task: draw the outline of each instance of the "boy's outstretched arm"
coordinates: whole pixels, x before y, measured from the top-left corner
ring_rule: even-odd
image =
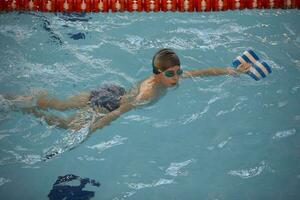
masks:
[[[47,114],[40,111],[39,111],[37,107],[27,107],[29,108],[24,108],[23,107],[22,112],[30,114],[32,114],[37,117],[39,118],[43,118],[47,124],[51,126],[54,125],[61,128],[66,129],[78,130],[79,129],[82,127],[82,124],[76,124],[72,121],[76,118],[76,113],[68,118],[67,119],[57,116],[51,114]]]
[[[235,75],[239,73],[244,73],[249,70],[249,69],[251,65],[248,63],[243,63],[237,69],[231,68],[233,67],[218,68],[214,68],[200,69],[187,71],[186,70],[182,76],[183,78],[187,78],[201,76],[209,76],[228,75]]]

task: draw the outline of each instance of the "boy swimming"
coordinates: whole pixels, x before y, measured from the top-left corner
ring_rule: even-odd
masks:
[[[41,96],[37,101],[37,105],[33,107],[24,109],[24,111],[34,114],[37,117],[43,118],[49,125],[55,125],[58,127],[75,131],[80,129],[88,124],[89,134],[94,133],[98,128],[99,130],[118,118],[122,114],[131,110],[154,102],[164,95],[167,91],[167,88],[177,86],[180,79],[203,76],[234,75],[240,73],[244,73],[248,71],[250,67],[250,64],[241,64],[236,70],[230,67],[224,68],[215,68],[199,69],[183,72],[180,65],[180,60],[176,53],[170,49],[165,48],[159,50],[153,57],[152,64],[153,70],[153,74],[142,81],[128,91],[117,85],[105,85],[98,89],[90,92],[83,92],[77,95],[70,97],[65,101],[53,98],[50,98],[46,95]],[[64,110],[73,109],[79,109],[79,112],[66,119],[54,115],[50,115],[40,111],[48,109]]]

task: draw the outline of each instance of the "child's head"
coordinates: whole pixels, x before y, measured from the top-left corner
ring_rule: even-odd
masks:
[[[176,53],[173,50],[165,48],[164,49],[160,49],[153,57],[152,63],[153,71],[154,74],[158,74],[161,72],[165,71],[169,68],[175,66],[180,66],[180,62],[179,58]]]
[[[153,73],[158,77],[161,82],[162,83],[168,87],[176,85],[178,83],[179,77],[182,73],[182,71],[180,68],[180,62],[179,58],[175,52],[173,50],[164,48],[158,51],[154,56],[152,62],[153,69]]]

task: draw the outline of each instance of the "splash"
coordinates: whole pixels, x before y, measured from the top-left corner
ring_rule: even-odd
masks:
[[[87,139],[89,135],[89,130],[90,124],[88,124],[84,126],[84,127],[77,131],[66,131],[66,134],[62,134],[64,135],[64,137],[57,141],[54,145],[54,146],[47,150],[46,150],[45,154],[42,159],[44,161],[50,160],[51,159],[59,155],[60,155],[66,151],[72,150]]]

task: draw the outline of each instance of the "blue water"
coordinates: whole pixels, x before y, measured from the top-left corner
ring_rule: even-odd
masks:
[[[233,58],[250,48],[255,50],[260,57],[272,66],[273,73],[262,81],[256,81],[245,75],[237,77],[228,76],[197,78],[181,81],[178,89],[172,89],[156,104],[126,113],[106,127],[97,131],[83,144],[78,145],[84,132],[73,133],[48,125],[42,120],[31,115],[10,111],[2,104],[0,119],[0,199],[46,199],[58,177],[73,174],[83,178],[94,179],[100,183],[99,188],[89,184],[84,189],[94,192],[94,199],[115,200],[123,199],[142,200],[162,199],[191,200],[205,199],[210,200],[271,199],[300,199],[300,47],[300,12],[296,10],[247,10],[210,13],[149,13],[95,14],[71,16],[35,13],[0,13],[0,94],[33,95],[45,89],[53,96],[64,99],[81,91],[88,91],[108,82],[115,82],[127,88],[150,75],[152,55],[160,48],[167,47],[172,48],[178,53],[184,70],[211,67],[225,67],[230,65]],[[44,154],[52,148],[59,148],[63,151],[59,156],[47,162],[42,161]],[[71,112],[54,112],[61,116],[68,116]],[[71,183],[79,185],[79,181]]]

